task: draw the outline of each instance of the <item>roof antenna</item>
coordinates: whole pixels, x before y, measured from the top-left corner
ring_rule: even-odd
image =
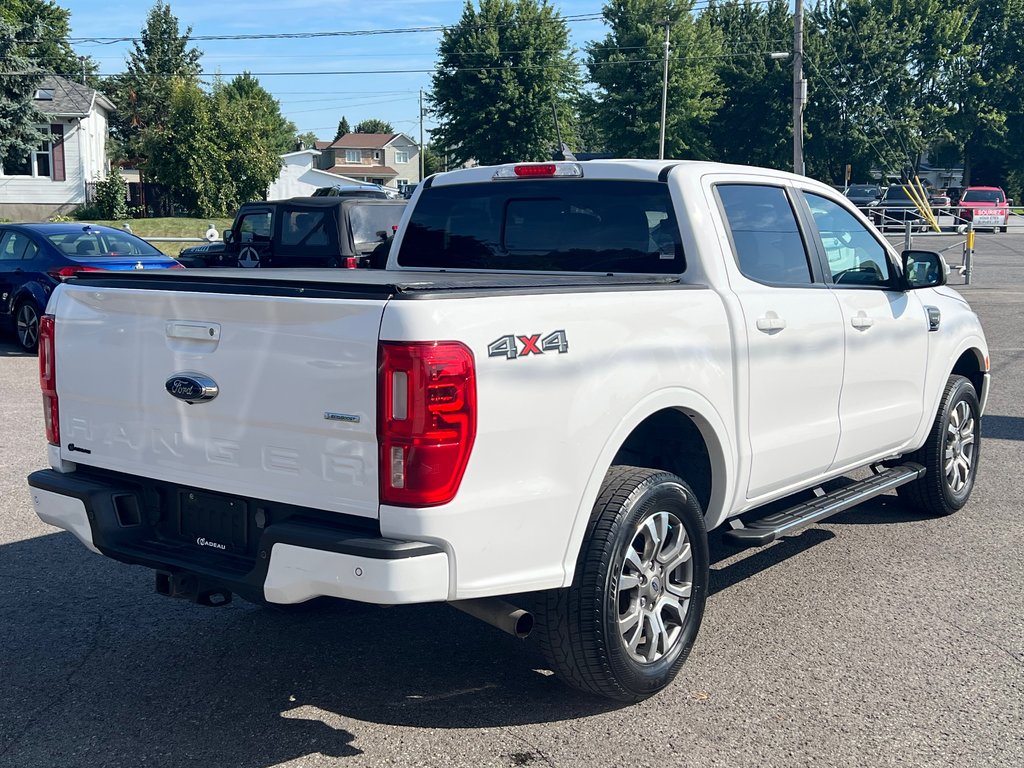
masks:
[[[551,104],[558,145],[558,149],[554,152],[553,159],[557,161],[559,160],[566,161],[576,161],[577,159],[568,146],[563,141],[560,133],[559,122],[554,97],[551,97]]]

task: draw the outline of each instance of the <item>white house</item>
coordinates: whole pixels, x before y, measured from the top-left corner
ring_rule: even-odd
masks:
[[[106,153],[108,130],[108,117],[115,107],[105,96],[93,89],[58,76],[46,76],[34,94],[34,106],[47,117],[48,123],[39,126],[47,136],[46,140],[27,157],[0,157],[0,217],[16,221],[41,221],[58,214],[66,214],[86,201],[86,183],[106,177],[109,165]]]
[[[320,187],[359,183],[354,179],[346,177],[315,168],[316,160],[322,153],[316,149],[303,149],[297,151],[281,155],[282,166],[278,179],[270,185],[267,196],[268,201],[301,196],[309,196]]]

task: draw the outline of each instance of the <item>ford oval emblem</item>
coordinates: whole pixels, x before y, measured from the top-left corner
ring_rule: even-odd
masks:
[[[191,372],[176,373],[165,382],[165,388],[170,395],[191,404],[208,401],[216,398],[219,393],[219,388],[216,382],[211,378],[202,374]]]

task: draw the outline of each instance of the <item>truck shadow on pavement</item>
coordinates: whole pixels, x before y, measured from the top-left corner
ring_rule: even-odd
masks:
[[[4,329],[0,331],[0,357],[35,357],[37,353],[33,352],[29,353],[24,351],[17,342],[13,334],[10,330]]]
[[[48,765],[75,766],[115,765],[263,767],[315,754],[342,759],[378,749],[381,725],[431,729],[495,728],[569,720],[610,712],[622,705],[576,693],[550,674],[532,641],[522,642],[443,605],[380,607],[336,601],[284,610],[251,605],[239,600],[223,608],[205,608],[155,595],[150,572],[91,555],[68,533],[59,533],[0,546],[0,666],[4,695],[0,697],[0,766]],[[712,536],[711,596],[834,537],[827,529],[815,528],[742,557]],[[876,500],[846,515],[888,513]]]
[[[441,604],[387,608],[338,602],[298,611],[254,606],[238,600],[223,608],[205,608],[155,595],[150,572],[88,554],[70,534],[60,533],[0,546],[0,679],[0,766],[52,765],[245,766],[270,766],[312,754],[340,757],[359,755],[368,744],[380,744],[380,724],[436,729],[491,728],[575,719],[615,709],[621,705],[575,693],[552,676],[533,647]],[[370,729],[374,732],[360,746],[359,734]]]

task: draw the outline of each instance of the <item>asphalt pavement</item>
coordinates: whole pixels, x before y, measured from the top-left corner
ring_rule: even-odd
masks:
[[[971,504],[952,518],[928,519],[907,511],[893,495],[881,497],[788,540],[738,554],[713,539],[712,594],[694,653],[672,687],[646,702],[627,707],[580,695],[551,676],[532,643],[515,640],[444,605],[385,608],[345,604],[288,613],[236,601],[223,608],[204,608],[155,595],[152,573],[92,555],[71,536],[40,523],[32,511],[24,476],[47,465],[35,356],[20,355],[9,336],[0,339],[0,766],[5,768],[130,766],[252,768],[275,766],[729,766],[1024,766],[1024,512],[1024,234],[978,234],[973,285],[961,289],[982,318],[991,348],[994,385],[982,427],[981,467]],[[955,242],[946,238],[914,242],[928,248]]]

